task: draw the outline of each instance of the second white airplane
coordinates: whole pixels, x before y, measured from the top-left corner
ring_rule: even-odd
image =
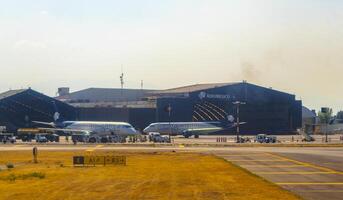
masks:
[[[207,135],[219,131],[232,128],[237,126],[237,123],[234,122],[234,120],[233,116],[228,116],[227,121],[223,122],[219,121],[199,122],[165,122],[153,123],[151,124],[143,130],[144,133],[157,132],[163,135],[169,135],[167,134],[176,135],[181,135],[185,137],[186,138],[193,136],[197,138],[201,135]],[[246,122],[241,122],[240,125],[245,123]]]

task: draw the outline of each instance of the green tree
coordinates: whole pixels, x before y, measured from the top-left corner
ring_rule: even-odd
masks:
[[[319,111],[318,116],[320,120],[320,122],[325,124],[329,123],[331,118],[332,118],[332,110],[331,108],[326,111],[328,112],[320,112]]]

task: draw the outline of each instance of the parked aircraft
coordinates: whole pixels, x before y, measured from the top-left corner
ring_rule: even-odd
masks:
[[[221,130],[228,129],[232,128],[237,126],[237,123],[234,122],[234,120],[233,116],[228,116],[226,122],[217,121],[201,122],[165,122],[153,123],[151,124],[143,130],[144,133],[157,132],[161,134],[179,135],[183,135],[186,138],[193,136],[197,138],[201,135],[207,135]],[[245,124],[245,122],[241,122],[240,124]]]
[[[124,122],[112,122],[90,121],[64,121],[61,118],[56,106],[54,102],[53,103],[56,111],[54,115],[54,122],[50,122],[32,121],[34,123],[50,126],[53,128],[39,128],[40,130],[55,131],[60,131],[66,133],[77,134],[81,134],[88,137],[89,142],[96,142],[102,138],[106,136],[121,136],[125,137],[127,136],[138,135],[139,133],[135,130],[133,126],[128,123]]]

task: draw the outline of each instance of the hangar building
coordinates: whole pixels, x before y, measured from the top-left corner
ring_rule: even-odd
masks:
[[[7,130],[11,132],[15,132],[19,128],[26,128],[36,126],[31,121],[44,121],[49,122],[53,121],[54,117],[54,113],[56,112],[54,104],[58,107],[58,111],[64,119],[69,120],[75,119],[76,115],[75,109],[71,106],[55,99],[42,94],[35,91],[31,89],[23,89],[19,90],[10,90],[6,92],[0,94],[0,126],[6,126]]]
[[[147,90],[91,88],[77,92],[69,93],[69,88],[62,88],[60,97],[52,98],[30,89],[22,90],[13,90],[0,94],[0,126],[6,126],[11,130],[18,128],[35,126],[30,121],[52,121],[55,110],[52,101],[55,102],[62,116],[67,120],[121,121],[130,122],[136,129],[141,130],[151,123],[156,122],[181,121],[225,121],[229,115],[237,117],[237,106],[232,103],[238,101],[247,103],[240,106],[240,120],[248,123],[241,126],[241,134],[256,134],[260,133],[277,134],[288,134],[294,132],[302,126],[302,102],[297,100],[294,95],[244,82],[236,83],[199,84],[163,90]],[[236,130],[232,129],[224,132],[234,134]],[[170,117],[166,109],[170,105],[171,109]]]
[[[236,83],[199,84],[160,91],[152,92],[156,100],[156,121],[215,121],[226,120],[226,116],[231,115],[237,118],[237,106],[232,103],[238,101],[246,103],[240,106],[240,121],[248,123],[241,126],[241,133],[246,134],[271,133],[274,134],[291,133],[296,131],[302,126],[302,102],[296,100],[295,95],[290,94],[259,86],[245,82],[239,82]],[[169,118],[169,113],[165,112],[165,108],[170,105],[172,109],[170,119]],[[227,132],[234,133],[236,130],[230,130]]]

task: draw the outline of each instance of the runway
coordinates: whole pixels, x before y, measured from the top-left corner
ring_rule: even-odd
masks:
[[[286,148],[274,148],[270,149],[265,149],[261,151],[242,152],[237,150],[226,152],[226,151],[214,153],[217,155],[241,167],[246,169],[252,173],[262,177],[300,196],[305,199],[318,200],[327,200],[325,199],[336,200],[343,199],[343,148],[337,148],[333,149],[329,148],[312,149]]]
[[[305,199],[318,200],[324,200],[328,199],[333,200],[343,199],[343,147],[186,147],[181,145],[152,147],[153,146],[129,146],[101,145],[38,145],[39,150],[55,150],[86,151],[91,152],[103,150],[126,151],[175,151],[196,152],[215,155],[235,164],[243,168],[300,196]],[[32,150],[33,145],[0,145],[0,151],[9,151]]]

